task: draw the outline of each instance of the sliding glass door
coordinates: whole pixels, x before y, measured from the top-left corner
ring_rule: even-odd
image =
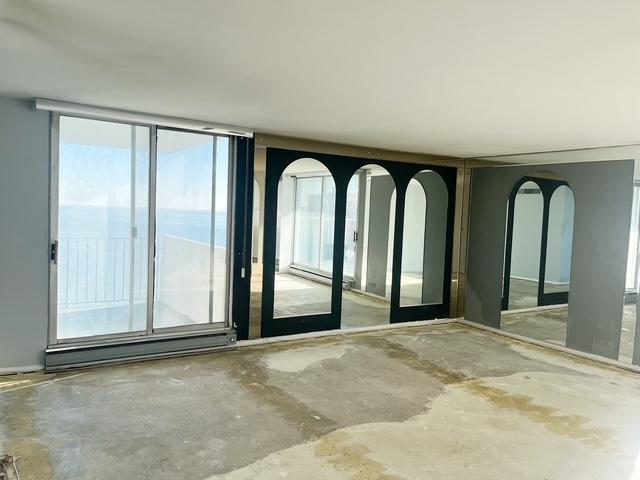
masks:
[[[73,117],[54,117],[52,197],[52,313],[50,343],[96,340],[113,337],[147,335],[168,329],[216,328],[227,325],[229,281],[229,246],[230,143],[228,137]]]
[[[54,246],[57,250],[57,339],[63,339],[145,331],[146,325],[148,226],[149,127],[136,126],[61,116],[59,127],[60,136],[58,171],[59,175],[57,216],[58,238]]]
[[[156,246],[154,306],[154,327],[159,328],[224,322],[226,305],[227,251],[227,196],[229,139],[181,131],[158,130],[156,181],[156,225],[155,230]]]

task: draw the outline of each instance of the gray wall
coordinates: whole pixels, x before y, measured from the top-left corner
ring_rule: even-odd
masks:
[[[573,190],[575,198],[575,211],[568,320],[567,343],[568,347],[617,359],[620,335],[632,199],[632,187],[634,164],[632,160],[604,162],[488,168],[476,168],[473,173],[469,236],[467,288],[465,306],[465,319],[499,329],[507,198],[517,179],[534,171],[551,171],[565,179]]]
[[[35,112],[30,102],[0,97],[0,363],[0,371],[27,369],[43,365],[43,352],[47,342],[48,293],[49,193],[49,115],[45,112]]]

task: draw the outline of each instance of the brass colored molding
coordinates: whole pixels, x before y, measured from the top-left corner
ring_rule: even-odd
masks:
[[[421,164],[460,167],[464,165],[464,160],[460,158],[445,156],[405,152],[335,143],[290,137],[278,136],[260,133],[255,133],[256,154],[258,149],[268,147],[328,154],[339,155],[377,160],[382,160]]]

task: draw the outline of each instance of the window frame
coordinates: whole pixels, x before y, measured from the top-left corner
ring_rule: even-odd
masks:
[[[98,115],[50,111],[50,150],[49,167],[50,171],[49,200],[49,273],[48,292],[49,298],[47,348],[52,349],[74,346],[95,346],[117,344],[123,341],[141,341],[147,339],[167,339],[220,333],[233,330],[231,318],[233,275],[233,259],[235,216],[235,197],[237,186],[236,170],[237,166],[236,149],[233,135],[165,125],[114,119],[108,116],[102,117]],[[59,175],[60,153],[60,117],[75,118],[148,128],[149,133],[148,210],[147,278],[146,321],[146,329],[137,331],[102,334],[78,337],[58,338],[57,334],[58,326],[58,276],[57,251],[54,259],[52,248],[58,248],[59,226]],[[225,319],[220,322],[214,322],[211,316],[206,324],[200,324],[153,328],[153,310],[155,287],[156,203],[157,145],[158,129],[206,135],[214,138],[213,169],[216,165],[217,137],[229,138],[228,157],[227,190],[226,247],[225,260],[226,271],[225,286]],[[215,196],[215,170],[210,193]],[[212,229],[215,221],[215,211],[211,211]]]

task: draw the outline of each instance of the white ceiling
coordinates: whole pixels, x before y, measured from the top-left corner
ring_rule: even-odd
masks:
[[[392,149],[470,157],[640,143],[640,2],[636,0],[303,0],[191,0],[185,3],[173,0],[52,1],[0,0],[0,94],[25,97],[43,97],[250,127],[263,132]]]

